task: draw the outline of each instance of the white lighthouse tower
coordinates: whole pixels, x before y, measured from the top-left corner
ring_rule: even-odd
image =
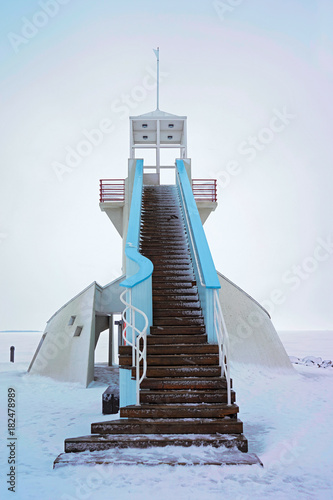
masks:
[[[168,326],[155,305],[160,302],[154,283],[154,269],[153,258],[148,250],[142,251],[143,242],[148,238],[153,238],[153,234],[142,234],[142,226],[151,227],[148,212],[153,210],[149,204],[149,193],[156,203],[160,200],[157,187],[162,192],[161,174],[166,169],[174,174],[174,195],[166,192],[165,197],[169,200],[175,195],[179,201],[180,215],[171,214],[175,221],[180,217],[183,221],[190,261],[193,268],[193,298],[193,318],[182,322],[188,329],[194,324],[204,328],[208,344],[219,346],[220,368],[224,376],[229,376],[224,365],[224,357],[228,356],[228,370],[232,361],[252,364],[283,371],[293,369],[268,314],[263,307],[245,292],[216,270],[202,226],[211,212],[217,208],[216,180],[208,179],[193,179],[191,162],[187,149],[187,117],[167,113],[159,109],[159,85],[158,81],[157,100],[157,109],[149,113],[130,117],[130,152],[126,179],[101,179],[100,184],[100,208],[108,216],[123,242],[123,274],[116,280],[104,286],[94,282],[65,304],[49,319],[38,347],[29,367],[29,372],[51,377],[63,381],[78,382],[87,387],[94,380],[94,351],[101,332],[106,330],[110,332],[109,358],[110,364],[119,347],[111,342],[115,314],[122,314],[125,322],[124,343],[131,348],[131,366],[121,367],[120,386],[120,397],[122,406],[140,403],[140,387],[147,374],[147,356],[149,359],[149,337],[153,338],[153,333],[174,326],[175,320]],[[171,273],[173,264],[167,263],[159,273],[176,287],[179,280],[179,290],[185,290],[176,273]],[[161,150],[174,150],[175,162],[171,165],[161,165]],[[155,164],[146,166],[140,156],[142,151],[149,149],[155,151]],[[167,233],[165,228],[160,228],[156,220],[156,238],[160,234],[164,243]],[[164,255],[161,249],[152,243],[152,248],[161,253],[161,263]],[[179,312],[179,317],[188,316],[189,312]],[[163,212],[173,212],[166,205]],[[179,262],[186,261],[178,253]],[[159,67],[159,50],[156,54]],[[218,233],[222,227],[216,227]],[[173,232],[169,238],[173,241]]]

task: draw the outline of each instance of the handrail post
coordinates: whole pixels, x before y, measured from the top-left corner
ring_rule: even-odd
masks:
[[[136,405],[140,405],[140,358],[139,353],[140,355],[139,337],[137,337],[136,342],[136,389]]]

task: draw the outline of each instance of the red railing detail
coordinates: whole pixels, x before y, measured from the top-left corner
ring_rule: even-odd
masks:
[[[120,202],[125,200],[125,179],[100,179],[100,203],[107,202],[113,202],[117,201]]]
[[[192,179],[192,189],[194,197],[196,201],[206,201],[217,202],[217,179]]]

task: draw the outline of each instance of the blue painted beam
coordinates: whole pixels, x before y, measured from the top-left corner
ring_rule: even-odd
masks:
[[[206,288],[220,288],[220,285],[218,277],[205,234],[188,177],[183,160],[176,160],[176,165],[180,180],[180,184],[179,188],[182,189],[187,211],[189,218],[193,236],[204,284]]]
[[[125,250],[125,254],[127,258],[126,264],[127,270],[126,274],[127,278],[119,285],[127,288],[131,288],[149,278],[153,272],[153,265],[151,261],[139,253],[140,224],[141,218],[142,195],[143,187],[143,160],[137,160],[133,188],[132,197],[129,220]]]

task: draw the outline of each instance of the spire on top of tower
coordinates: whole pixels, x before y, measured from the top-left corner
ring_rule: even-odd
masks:
[[[157,49],[153,49],[154,52],[156,56],[157,60],[157,110],[159,110],[159,46]]]

